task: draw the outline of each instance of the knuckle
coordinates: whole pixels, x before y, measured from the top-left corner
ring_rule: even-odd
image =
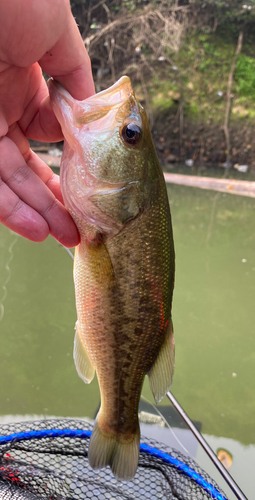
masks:
[[[15,170],[10,177],[7,178],[5,182],[8,185],[12,184],[21,185],[28,180],[31,175],[31,172],[29,168],[26,164],[23,164]]]
[[[51,184],[54,183],[55,176],[56,174],[55,175],[53,171],[52,173],[45,183],[45,184],[51,191]]]
[[[58,203],[56,199],[57,198],[53,198],[50,202],[45,208],[41,210],[41,215],[44,217],[46,217],[53,211],[58,207]]]
[[[12,193],[12,196],[10,197],[8,192],[6,195],[6,190],[7,186],[6,182],[3,180],[1,176],[0,177],[0,192],[1,196],[0,213],[0,218],[1,222],[6,223],[22,209],[23,204],[22,200]]]
[[[9,219],[10,219],[16,215],[22,208],[22,202],[19,198],[15,203],[16,204],[12,205],[11,209],[6,211],[5,213],[1,214],[1,218],[3,222],[7,223]]]

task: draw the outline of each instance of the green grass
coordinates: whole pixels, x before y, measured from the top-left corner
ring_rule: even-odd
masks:
[[[229,74],[236,47],[236,41],[232,36],[192,33],[187,36],[179,52],[166,54],[172,60],[172,65],[168,63],[156,64],[155,73],[148,83],[149,96],[152,109],[156,114],[165,111],[175,116],[181,98],[184,103],[184,115],[191,120],[215,124],[223,123],[226,104],[226,96]],[[251,51],[251,47],[246,47],[244,42],[243,50],[238,59],[232,89],[233,99],[231,120],[254,119],[255,113],[255,59],[246,53]],[[219,92],[224,94],[219,96]],[[178,69],[174,70],[175,65]]]

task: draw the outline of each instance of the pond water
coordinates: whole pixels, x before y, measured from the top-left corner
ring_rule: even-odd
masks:
[[[173,315],[176,345],[176,367],[172,392],[192,419],[199,422],[202,431],[215,451],[219,448],[227,449],[234,458],[230,472],[248,497],[252,498],[255,487],[254,471],[255,459],[255,293],[255,199],[229,195],[171,184],[168,188],[172,214],[176,255],[176,281],[173,306]],[[51,238],[40,244],[36,244],[19,237],[0,224],[0,374],[2,382],[0,386],[0,421],[22,420],[34,416],[69,416],[94,418],[99,404],[99,392],[96,379],[86,387],[77,375],[72,358],[74,327],[76,318],[72,277],[72,261],[68,253]],[[200,449],[196,447],[195,458],[214,478],[213,467]],[[168,428],[153,428],[155,437],[167,441]],[[142,393],[149,401],[153,401],[147,380]],[[158,407],[165,411],[170,404],[166,397]],[[225,483],[215,477],[222,487]]]

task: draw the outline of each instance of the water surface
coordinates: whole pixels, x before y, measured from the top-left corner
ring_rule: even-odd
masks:
[[[173,306],[173,312],[176,346],[176,368],[172,391],[191,418],[200,422],[204,433],[208,436],[214,449],[228,445],[233,456],[233,474],[247,495],[254,490],[255,485],[252,474],[248,482],[241,470],[246,459],[248,469],[255,466],[255,336],[254,332],[255,318],[255,199],[173,185],[168,187],[172,213],[176,255],[176,281]],[[77,377],[72,357],[74,326],[76,318],[72,277],[72,261],[67,252],[50,237],[44,243],[36,244],[22,238],[0,225],[0,374],[2,382],[0,386],[0,415],[7,420],[18,414],[22,419],[27,415],[94,417],[99,404],[99,392],[96,379],[88,387]],[[152,401],[147,380],[142,393]],[[170,404],[164,399],[162,405]]]

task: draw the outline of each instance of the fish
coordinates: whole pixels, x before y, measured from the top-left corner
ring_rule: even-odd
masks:
[[[82,101],[75,100],[57,81],[50,80],[48,84],[52,107],[61,126],[64,137],[64,146],[60,169],[60,181],[64,203],[75,222],[80,234],[80,244],[76,247],[73,273],[76,299],[77,319],[74,346],[74,360],[78,374],[86,383],[90,383],[96,373],[100,388],[101,404],[94,426],[89,446],[89,463],[95,471],[109,465],[116,479],[128,481],[133,478],[138,467],[140,435],[138,416],[138,406],[144,379],[147,373],[155,401],[159,402],[170,388],[174,369],[174,342],[172,320],[172,299],[174,284],[175,257],[170,209],[165,182],[154,146],[146,113],[134,94],[129,77],[123,76],[112,86]]]

